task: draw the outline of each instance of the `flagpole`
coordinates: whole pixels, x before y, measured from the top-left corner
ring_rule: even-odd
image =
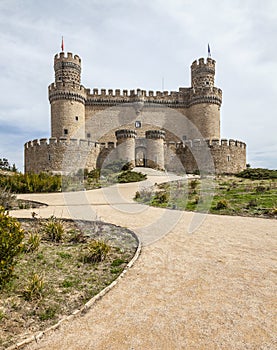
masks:
[[[63,37],[62,35],[62,39],[61,46],[62,52],[64,52],[64,42]]]
[[[208,58],[211,58],[211,52],[209,42],[208,45]]]

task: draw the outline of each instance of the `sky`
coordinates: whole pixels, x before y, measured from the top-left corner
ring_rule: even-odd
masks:
[[[190,86],[190,65],[196,59],[207,56],[207,45],[210,45],[212,58],[216,60],[216,72],[215,85],[223,90],[223,103],[221,109],[221,137],[241,140],[247,143],[247,162],[253,167],[277,168],[277,121],[276,108],[277,86],[277,47],[275,37],[277,33],[277,0],[102,0],[0,0],[0,147],[0,158],[7,158],[11,164],[15,163],[19,170],[24,171],[23,143],[37,138],[50,137],[50,108],[48,100],[48,85],[54,81],[53,58],[55,54],[61,51],[61,37],[64,37],[65,50],[79,55],[82,59],[82,84],[88,88],[161,90],[162,86],[169,91]]]

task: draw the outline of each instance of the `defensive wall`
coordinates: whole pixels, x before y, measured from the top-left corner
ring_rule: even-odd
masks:
[[[141,139],[135,140],[136,136],[135,133],[130,133],[130,137],[118,137],[119,142],[98,143],[80,139],[50,138],[30,141],[25,144],[25,160],[26,172],[33,172],[37,173],[41,171],[51,172],[60,173],[76,172],[79,169],[87,168],[89,170],[100,168],[110,154],[110,161],[118,159],[122,159],[138,166],[148,166],[153,168],[164,169],[170,171],[192,173],[198,170],[210,172],[214,170],[216,174],[224,173],[229,174],[236,173],[245,169],[246,157],[246,143],[231,139],[229,140],[223,139],[201,140],[199,139],[182,142],[164,142],[164,133],[161,131],[150,130],[145,139]],[[141,150],[142,158],[146,158],[141,160],[139,154]]]

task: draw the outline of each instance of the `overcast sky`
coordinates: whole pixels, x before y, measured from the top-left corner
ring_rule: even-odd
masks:
[[[53,55],[61,51],[61,36],[64,36],[65,50],[79,55],[82,59],[82,84],[88,88],[107,88],[161,90],[163,80],[164,89],[168,91],[190,86],[190,65],[194,59],[207,56],[207,44],[210,44],[212,56],[216,61],[216,86],[223,90],[223,104],[221,110],[221,137],[238,139],[247,143],[247,161],[253,167],[277,168],[276,104],[277,92],[277,0],[270,0],[104,0],[0,0],[0,42],[1,46],[0,65],[1,69],[0,80],[0,158],[5,157],[23,171],[23,146],[26,141],[50,136],[50,112],[47,91],[48,85],[54,81]]]

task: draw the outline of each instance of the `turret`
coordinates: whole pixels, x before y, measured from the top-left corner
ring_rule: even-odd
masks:
[[[67,53],[67,57],[62,51],[60,54],[56,54],[54,59],[55,82],[49,86],[49,99],[51,106],[51,136],[59,138],[61,137],[85,139],[85,103],[86,95],[84,87],[80,86],[81,76],[81,60],[78,55],[73,56],[72,53]]]
[[[194,88],[209,87],[213,87],[214,85],[215,69],[215,60],[211,59],[212,58],[207,58],[206,63],[203,57],[198,60],[198,63],[196,59],[192,64],[191,67],[191,86]]]
[[[56,54],[54,58],[54,63],[55,79],[55,83],[62,82],[69,85],[74,86],[75,84],[80,85],[81,79],[81,60],[77,54],[73,57],[72,53],[68,53],[66,58],[64,52],[61,52],[60,55]]]
[[[134,165],[135,167],[135,139],[137,135],[136,131],[132,130],[124,129],[120,129],[122,130],[117,130],[115,133],[117,141],[117,155],[118,159],[126,161],[126,163],[131,163],[133,167]]]
[[[147,140],[147,157],[146,166],[153,168],[157,168],[163,170],[164,170],[164,146],[165,132],[162,130],[150,130],[146,131],[145,136]]]
[[[196,59],[191,66],[191,86],[188,105],[188,116],[191,122],[190,130],[189,134],[191,138],[220,139],[220,108],[222,100],[222,90],[214,86],[215,76],[215,59],[207,58],[205,62],[204,58],[201,58],[197,61]]]

